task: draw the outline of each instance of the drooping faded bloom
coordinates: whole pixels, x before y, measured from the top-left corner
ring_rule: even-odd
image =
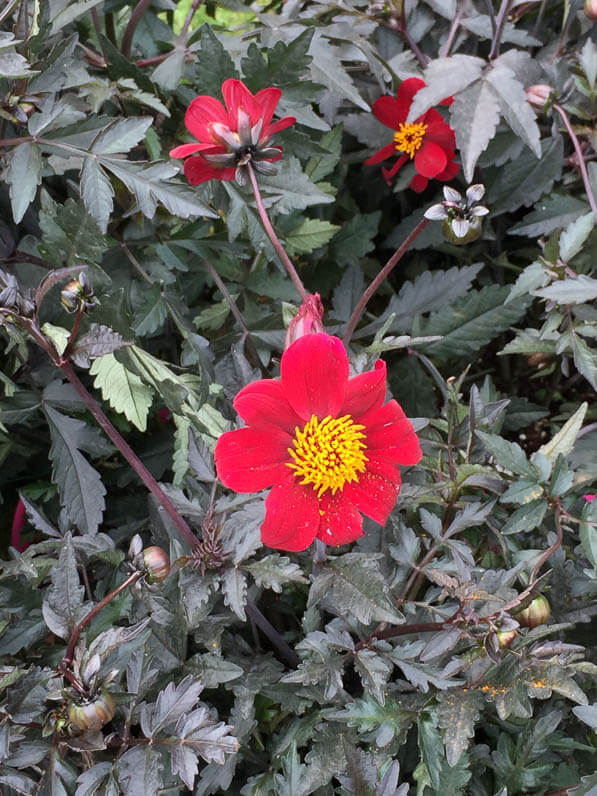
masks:
[[[398,154],[398,159],[390,169],[382,168],[385,179],[389,182],[406,162],[412,160],[417,173],[410,182],[410,187],[417,192],[422,192],[426,188],[430,178],[446,181],[451,179],[458,173],[459,167],[454,161],[456,145],[454,132],[435,109],[431,108],[413,122],[407,122],[413,99],[417,92],[426,85],[423,80],[416,78],[407,78],[398,88],[396,97],[382,96],[373,105],[373,113],[380,122],[395,131],[393,141],[385,146],[365,161],[366,165],[374,165]],[[452,103],[452,98],[446,98],[439,104],[448,105]]]
[[[176,158],[186,158],[184,166],[185,176],[193,186],[212,179],[227,180],[236,179],[241,185],[246,182],[245,166],[250,162],[255,170],[263,174],[275,174],[277,168],[271,164],[282,157],[282,148],[270,144],[274,134],[295,124],[296,118],[288,116],[272,123],[273,115],[282,92],[276,87],[265,88],[253,95],[241,80],[229,79],[222,84],[222,93],[226,107],[218,100],[208,95],[200,95],[191,102],[185,114],[185,126],[199,142],[181,145],[171,150],[170,156]]]
[[[233,404],[248,427],[222,434],[216,446],[215,459],[218,475],[223,484],[236,492],[255,492],[272,487],[266,501],[266,515],[261,531],[263,543],[271,547],[292,551],[305,550],[317,537],[332,546],[353,542],[363,534],[361,513],[384,525],[395,503],[401,482],[398,465],[414,465],[420,460],[422,453],[412,425],[394,399],[384,404],[386,393],[386,365],[380,359],[372,370],[349,379],[349,361],[341,340],[326,334],[308,334],[295,341],[284,353],[281,362],[281,378],[256,381],[239,392]]]

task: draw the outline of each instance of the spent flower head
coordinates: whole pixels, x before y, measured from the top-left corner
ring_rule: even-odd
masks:
[[[448,186],[443,187],[444,201],[428,208],[423,215],[429,220],[443,220],[442,230],[446,239],[450,242],[459,246],[477,239],[481,233],[482,223],[481,218],[489,213],[489,209],[479,204],[485,193],[485,187],[481,184],[475,184],[468,187],[464,199],[460,192]]]
[[[249,164],[258,172],[265,175],[275,174],[277,170],[273,163],[281,158],[283,151],[281,147],[271,145],[272,135],[296,123],[295,117],[287,116],[272,123],[272,118],[282,92],[276,87],[265,88],[253,95],[241,80],[229,79],[223,83],[222,90],[225,106],[218,100],[208,95],[201,95],[192,100],[185,114],[185,126],[199,142],[181,145],[171,150],[170,157],[185,158],[184,171],[189,183],[196,185],[212,179],[229,181],[235,179],[241,186],[247,182],[246,168]]]

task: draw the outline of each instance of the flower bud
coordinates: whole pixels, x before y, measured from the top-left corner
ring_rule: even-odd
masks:
[[[552,89],[549,85],[543,84],[535,84],[526,89],[526,98],[529,103],[536,111],[543,112],[552,93]]]
[[[299,308],[297,315],[292,320],[289,325],[286,335],[285,344],[285,349],[287,348],[299,338],[308,334],[325,333],[325,328],[322,321],[323,311],[323,306],[319,294],[315,293],[307,296]]]
[[[168,556],[164,550],[157,546],[151,546],[142,550],[143,560],[143,565],[146,571],[146,578],[147,582],[152,583],[160,582],[166,579],[170,572],[170,561]]]
[[[510,647],[517,635],[517,630],[510,630],[508,631],[498,631],[496,635],[497,635],[498,643],[500,648],[506,648]]]
[[[99,730],[109,722],[113,717],[115,713],[115,704],[111,695],[107,692],[102,692],[97,698],[83,704],[73,703],[69,706],[68,713],[68,717],[71,724],[75,727],[83,731],[92,730]]]
[[[584,10],[585,16],[589,19],[593,21],[597,20],[597,0],[585,0],[584,5]]]
[[[539,595],[524,609],[514,616],[520,625],[531,629],[546,623],[550,616],[551,612],[550,604],[544,595]]]
[[[68,283],[61,292],[61,303],[65,310],[71,313],[83,310],[84,311],[90,310],[98,302],[95,298],[93,289],[85,273],[82,270],[77,280],[73,280]]]

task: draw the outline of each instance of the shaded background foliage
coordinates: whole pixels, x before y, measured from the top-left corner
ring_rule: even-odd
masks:
[[[0,587],[0,784],[6,794],[353,793],[589,794],[595,787],[594,633],[597,501],[589,501],[597,477],[596,372],[595,110],[597,54],[591,4],[459,4],[445,0],[400,4],[362,3],[209,4],[110,0],[9,0],[0,12],[0,188],[3,327],[0,414],[4,548]],[[295,115],[298,123],[275,138],[285,151],[279,174],[259,181],[273,223],[309,290],[321,292],[329,332],[341,335],[364,288],[441,194],[436,181],[421,196],[406,189],[414,172],[407,164],[390,187],[364,160],[392,135],[370,114],[373,101],[415,74],[428,84],[416,97],[411,118],[453,95],[446,117],[455,131],[462,170],[452,186],[485,183],[488,215],[479,239],[462,248],[444,240],[440,223],[429,223],[371,303],[349,346],[356,373],[385,357],[391,389],[420,432],[425,458],[407,473],[396,510],[384,530],[372,524],[352,548],[329,549],[326,561],[313,564],[309,553],[286,556],[260,546],[263,495],[229,495],[216,483],[211,455],[217,437],[236,422],[230,399],[250,380],[274,374],[298,297],[261,225],[250,189],[213,181],[191,189],[166,153],[187,137],[183,111],[196,94],[219,96],[223,80],[239,76],[253,92],[273,84],[283,90],[278,113]],[[71,357],[78,375],[202,541],[195,551],[97,426],[66,372]],[[168,550],[176,565],[167,579],[151,583],[133,536]],[[89,288],[78,334],[60,301],[61,291],[84,270]],[[12,514],[20,495],[28,520],[17,550],[8,547]],[[530,623],[519,613],[542,592],[549,600],[552,615]],[[537,117],[524,89],[541,82],[555,90]],[[127,585],[99,612],[93,607],[127,579]],[[65,665],[78,624],[93,611]],[[39,321],[39,336],[31,340],[31,317]]]

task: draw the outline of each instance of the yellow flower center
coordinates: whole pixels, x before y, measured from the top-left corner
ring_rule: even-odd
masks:
[[[365,447],[363,425],[355,424],[349,415],[334,419],[329,416],[320,421],[314,414],[301,431],[297,426],[295,431],[294,448],[287,449],[294,461],[286,463],[301,480],[302,485],[312,484],[319,497],[330,488],[333,494],[343,489],[345,482],[358,481],[358,474],[365,472],[365,464],[368,460],[364,452]]]
[[[416,151],[421,147],[425,133],[427,129],[427,125],[423,123],[400,123],[399,129],[394,135],[395,146],[396,150],[404,152],[413,160]]]

